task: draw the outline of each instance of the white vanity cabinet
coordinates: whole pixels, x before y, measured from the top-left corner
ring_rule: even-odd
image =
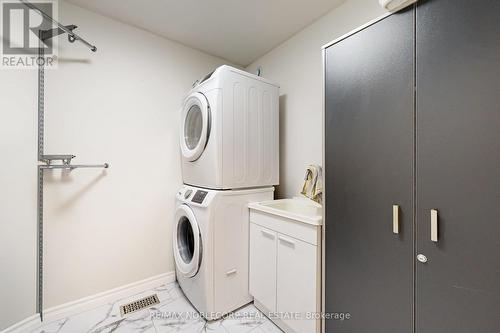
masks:
[[[277,248],[276,243],[277,233],[261,226],[250,223],[250,260],[249,285],[250,293],[254,298],[259,300],[270,312],[276,312],[276,296],[277,274],[276,270],[277,260]]]
[[[281,211],[275,212],[269,209],[263,209],[263,203],[249,204],[250,210],[250,271],[249,290],[257,307],[287,333],[315,333],[320,332],[320,321],[318,317],[321,311],[321,215],[316,219],[308,219],[304,220],[306,216],[295,216],[291,213],[284,217]],[[281,200],[276,200],[268,203],[273,203]]]

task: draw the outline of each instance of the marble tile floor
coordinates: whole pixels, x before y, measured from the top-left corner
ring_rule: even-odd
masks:
[[[133,332],[150,333],[173,333],[177,332],[188,333],[280,333],[283,332],[251,304],[240,309],[226,318],[217,321],[207,322],[200,316],[185,297],[177,283],[171,283],[152,290],[123,299],[59,320],[47,323],[30,333],[125,333]],[[158,295],[161,304],[121,317],[119,306],[155,293]]]

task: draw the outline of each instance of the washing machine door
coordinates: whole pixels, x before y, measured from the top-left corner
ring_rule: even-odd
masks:
[[[210,107],[207,98],[201,93],[195,92],[186,99],[182,110],[180,136],[180,143],[183,157],[187,160],[192,162],[198,159],[203,152],[207,143],[210,132]]]
[[[200,267],[202,256],[202,251],[201,234],[195,215],[189,206],[183,204],[178,207],[175,216],[175,223],[173,231],[173,237],[174,255],[177,271],[187,277],[192,277],[196,275]]]

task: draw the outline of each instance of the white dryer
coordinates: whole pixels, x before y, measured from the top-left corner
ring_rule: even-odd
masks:
[[[252,301],[248,291],[249,239],[249,213],[248,204],[252,202],[272,200],[274,191],[272,187],[255,189],[219,191],[193,187],[185,185],[177,192],[176,198],[177,206],[173,231],[173,246],[177,279],[181,288],[194,307],[208,320],[214,320]]]
[[[279,179],[279,86],[258,76],[224,65],[205,77],[199,85],[195,86],[184,100],[181,117],[180,142],[182,157],[182,167],[183,183],[213,189],[234,189],[278,185]]]

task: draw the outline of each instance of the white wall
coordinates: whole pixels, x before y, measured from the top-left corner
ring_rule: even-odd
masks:
[[[173,270],[171,235],[174,207],[174,194],[182,182],[178,148],[179,109],[183,96],[190,88],[193,81],[203,76],[224,61],[69,4],[62,1],[58,16],[64,24],[78,24],[80,34],[97,45],[99,52],[93,53],[79,43],[71,44],[61,37],[58,69],[46,72],[46,153],[76,154],[75,163],[109,162],[112,166],[106,171],[93,169],[75,170],[70,173],[47,172],[45,179],[45,307],[53,306]],[[36,224],[36,71],[0,71],[0,143],[1,151],[0,178],[2,189],[0,193],[0,329],[33,314],[35,310]]]
[[[0,70],[0,330],[35,313],[36,303],[36,196],[37,173],[36,169],[37,153],[37,134],[36,101],[37,81],[36,72],[23,70]]]
[[[322,164],[322,59],[321,46],[384,13],[377,0],[348,0],[341,5],[247,67],[247,71],[254,72],[259,65],[263,67],[263,76],[280,84],[280,185],[277,191],[277,197],[291,197],[300,193],[306,166],[313,163]]]

